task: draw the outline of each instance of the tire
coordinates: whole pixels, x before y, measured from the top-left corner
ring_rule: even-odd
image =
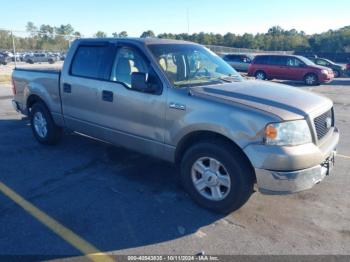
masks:
[[[339,78],[341,76],[341,72],[338,70],[333,70],[334,74],[335,79],[336,78]]]
[[[266,80],[267,78],[266,73],[264,71],[260,70],[258,71],[256,71],[254,76],[255,76],[256,79],[261,80]]]
[[[253,191],[254,179],[254,173],[248,161],[243,156],[241,152],[236,151],[228,144],[219,140],[208,142],[202,142],[189,148],[184,155],[181,162],[181,180],[185,189],[195,202],[201,206],[206,208],[212,211],[227,214],[240,208],[247,202]],[[218,167],[216,173],[210,173],[210,163],[215,160]],[[200,173],[195,170],[194,166],[203,167],[203,165],[206,169],[205,179]],[[214,187],[219,188],[220,194],[214,194]],[[202,191],[195,186],[195,182],[203,187]],[[226,182],[219,186],[214,184]],[[211,199],[221,195],[221,198]],[[223,186],[223,184],[228,185],[230,186]],[[216,174],[220,173],[220,177]],[[196,164],[201,163],[201,165]]]
[[[60,139],[62,135],[62,128],[58,127],[54,122],[50,113],[46,106],[41,102],[36,102],[32,107],[30,113],[30,122],[33,134],[37,141],[42,144],[48,145],[52,145],[57,144]]]
[[[307,86],[314,86],[319,84],[318,78],[316,74],[310,73],[306,75],[305,74],[304,81]]]

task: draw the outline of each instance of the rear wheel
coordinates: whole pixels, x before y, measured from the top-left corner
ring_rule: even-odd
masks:
[[[233,150],[230,145],[220,141],[203,142],[191,147],[185,154],[181,163],[181,176],[182,182],[186,190],[193,199],[200,205],[215,212],[228,213],[238,209],[246,203],[253,191],[254,174],[249,164],[242,154]]]
[[[36,139],[39,143],[45,144],[52,145],[57,143],[61,137],[62,133],[62,129],[55,124],[52,118],[50,113],[45,105],[40,102],[36,102],[32,107],[30,113],[30,121],[33,134]]]
[[[255,73],[255,78],[259,80],[264,80],[268,77],[266,77],[266,73],[263,71],[260,70]]]
[[[318,83],[318,79],[317,75],[316,75],[312,73],[311,74],[307,74],[304,78],[304,81],[306,85],[311,86],[317,85],[319,82]]]

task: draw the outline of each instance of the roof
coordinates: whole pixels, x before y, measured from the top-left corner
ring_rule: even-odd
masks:
[[[192,42],[181,40],[166,39],[156,38],[136,38],[129,37],[125,38],[82,38],[78,40],[82,42],[88,41],[91,42],[115,42],[120,41],[131,42],[135,42],[147,45],[156,44],[197,44]]]

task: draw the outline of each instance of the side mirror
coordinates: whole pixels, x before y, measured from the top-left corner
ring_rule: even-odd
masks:
[[[147,81],[147,77],[146,73],[137,72],[133,72],[131,76],[131,88],[136,90],[139,91],[146,92],[146,91],[148,87]]]
[[[150,78],[149,74],[144,73],[140,72],[133,72],[131,76],[131,89],[146,93],[156,93],[158,90],[158,86],[157,84],[153,84]]]

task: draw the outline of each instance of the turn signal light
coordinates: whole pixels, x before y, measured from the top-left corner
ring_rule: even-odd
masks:
[[[277,136],[277,130],[273,125],[269,124],[265,129],[265,137],[271,139],[275,139]]]

